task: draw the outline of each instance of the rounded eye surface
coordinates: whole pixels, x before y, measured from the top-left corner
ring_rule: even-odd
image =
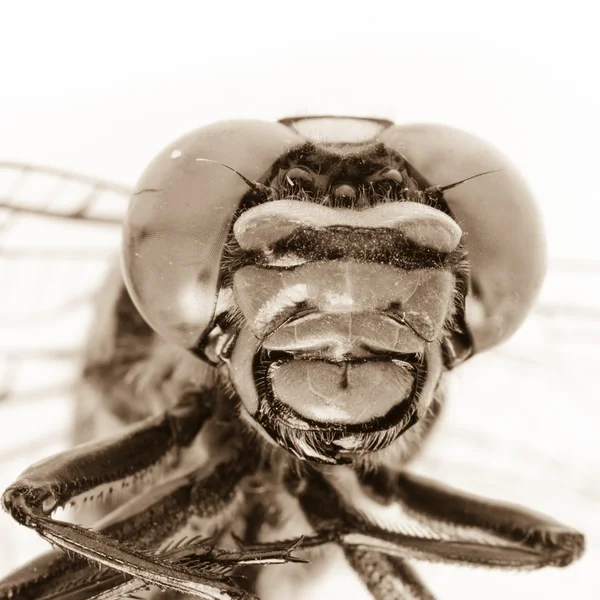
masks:
[[[465,234],[464,241],[470,267],[472,291],[467,298],[466,319],[477,352],[490,348],[509,338],[522,324],[538,294],[545,274],[546,258],[545,239],[537,204],[518,170],[492,145],[466,132],[446,126],[426,124],[392,126],[378,135],[378,139],[403,155],[411,166],[432,185],[443,186],[477,174],[498,170],[498,172],[473,179],[443,193],[453,217]]]
[[[211,322],[216,300],[221,256],[233,217],[241,200],[250,188],[239,176],[220,165],[197,160],[206,159],[229,165],[254,182],[264,176],[279,157],[302,140],[282,124],[257,121],[230,121],[207,126],[182,137],[160,153],[143,174],[131,199],[124,228],[122,263],[126,286],[137,308],[148,323],[166,339],[186,348],[195,348]]]

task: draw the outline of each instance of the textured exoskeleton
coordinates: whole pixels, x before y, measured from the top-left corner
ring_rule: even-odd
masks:
[[[522,178],[501,154],[471,134],[436,125],[398,126],[380,119],[304,117],[277,122],[235,121],[206,126],[172,143],[148,166],[132,196],[123,234],[122,277],[114,270],[92,329],[78,421],[79,440],[102,432],[98,415],[121,429],[108,438],[88,443],[31,467],[3,494],[4,507],[18,520],[67,553],[52,552],[1,582],[3,597],[82,599],[115,598],[154,586],[201,598],[289,597],[289,583],[315,567],[312,563],[343,557],[374,597],[425,600],[433,597],[409,564],[413,559],[517,569],[568,565],[583,552],[583,536],[543,515],[458,492],[410,473],[406,465],[424,444],[443,406],[445,376],[467,358],[502,343],[520,327],[538,293],[545,270],[544,240],[537,208]],[[101,497],[115,509],[89,529],[50,518],[56,508]],[[381,507],[395,507],[396,522],[381,524]]]

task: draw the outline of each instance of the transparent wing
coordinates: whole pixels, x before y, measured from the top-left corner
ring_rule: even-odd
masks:
[[[561,597],[588,587],[581,582],[594,577],[594,565],[600,558],[600,455],[595,451],[600,411],[596,390],[600,389],[600,311],[596,295],[600,285],[600,263],[581,260],[553,260],[539,303],[522,329],[505,346],[472,359],[454,373],[445,417],[429,447],[414,467],[421,472],[476,493],[520,503],[550,514],[586,532],[590,549],[585,559],[567,571],[546,571],[512,577],[508,574],[433,565],[419,565],[427,581],[440,598],[480,598],[483,589],[489,597]],[[122,186],[65,172],[17,164],[0,163],[0,336],[0,487],[5,487],[29,464],[67,446],[72,411],[72,394],[91,311],[91,302],[119,245],[121,223],[129,190]],[[46,548],[33,532],[17,527],[5,514],[0,515],[0,546],[0,575]]]
[[[94,296],[100,286],[107,268],[117,254],[120,238],[120,224],[126,209],[129,190],[124,186],[59,170],[15,163],[0,163],[0,367],[0,488],[4,489],[28,464],[66,448],[71,423],[73,387],[76,381]],[[0,572],[5,573],[47,546],[26,530],[15,526],[8,516],[1,512],[0,520]]]

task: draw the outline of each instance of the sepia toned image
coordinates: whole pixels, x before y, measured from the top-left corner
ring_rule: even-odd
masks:
[[[322,3],[230,5],[121,3],[33,2],[0,7],[5,33],[0,41],[0,488],[0,598],[62,600],[134,598],[423,600],[598,597],[595,565],[600,558],[600,446],[596,432],[600,331],[597,160],[600,49],[590,11],[508,3],[484,7],[465,0],[451,6],[434,1],[412,6],[380,0],[361,7]]]

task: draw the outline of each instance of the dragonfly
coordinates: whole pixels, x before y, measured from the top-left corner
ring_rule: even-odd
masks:
[[[600,310],[593,298],[600,282],[600,262],[555,256],[550,261],[549,273],[538,304],[522,329],[507,343],[456,369],[447,411],[428,448],[412,467],[417,472],[479,494],[533,506],[585,532],[588,545],[585,557],[568,570],[544,571],[526,575],[478,570],[464,570],[445,565],[422,564],[419,568],[439,598],[477,598],[484,584],[490,598],[564,592],[585,598],[596,583],[592,566],[600,554],[600,459],[593,450],[596,443],[595,423],[600,411],[592,393],[600,383],[597,347],[600,342]],[[69,447],[80,434],[75,428],[79,379],[84,353],[94,327],[93,306],[98,295],[105,293],[104,278],[117,266],[122,223],[131,189],[127,186],[61,169],[14,162],[0,163],[0,278],[4,292],[0,301],[0,487],[4,488],[31,463]],[[0,577],[47,548],[48,544],[1,513],[0,518]],[[353,598],[348,573],[340,572],[322,578],[323,589],[348,589],[348,597]]]

